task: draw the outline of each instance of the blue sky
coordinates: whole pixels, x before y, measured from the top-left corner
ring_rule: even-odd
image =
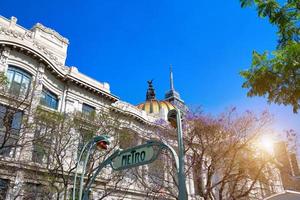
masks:
[[[276,29],[269,24],[267,20],[258,18],[254,9],[241,9],[238,0],[225,0],[205,1],[193,0],[189,1],[169,0],[113,0],[105,1],[101,0],[71,1],[19,1],[1,1],[0,14],[7,18],[16,15],[19,24],[30,29],[35,23],[39,22],[55,30],[70,40],[66,65],[78,67],[80,71],[100,81],[110,83],[112,93],[118,96],[123,100],[133,104],[137,104],[145,100],[145,94],[147,86],[146,80],[153,79],[158,99],[162,99],[169,88],[169,65],[173,64],[175,87],[189,106],[201,106],[205,112],[215,115],[234,105],[241,111],[248,109],[260,112],[266,108],[274,114],[274,129],[279,132],[291,128],[297,130],[300,134],[300,119],[299,114],[293,114],[291,107],[272,105],[267,104],[265,98],[247,98],[245,89],[240,88],[243,80],[239,75],[240,71],[250,66],[252,50],[262,51],[266,50],[273,51],[276,45]]]

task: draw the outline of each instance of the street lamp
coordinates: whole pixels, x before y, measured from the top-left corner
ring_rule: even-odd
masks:
[[[179,154],[178,156],[179,166],[178,172],[179,196],[179,200],[187,200],[187,196],[185,176],[184,167],[184,153],[183,140],[182,127],[181,116],[181,112],[178,108],[174,107],[175,109],[170,110],[168,113],[168,121],[176,128],[177,126],[178,145],[178,150]]]
[[[82,199],[83,183],[86,167],[90,154],[92,148],[96,145],[97,149],[102,150],[107,150],[109,143],[110,145],[110,139],[109,141],[110,136],[106,135],[99,135],[101,136],[96,136],[91,139],[88,143],[84,145],[83,149],[82,149],[77,162],[76,172],[75,173],[73,187],[73,200],[75,200],[76,192],[76,182],[79,166],[79,164],[84,153],[87,149],[87,153],[84,161],[83,168],[81,174],[80,182],[79,195],[79,200],[81,200]]]

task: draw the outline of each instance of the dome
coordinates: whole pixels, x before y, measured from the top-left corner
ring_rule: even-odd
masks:
[[[148,83],[148,89],[146,95],[146,102],[137,105],[137,109],[138,108],[147,112],[148,113],[160,113],[162,109],[166,113],[171,110],[175,108],[174,107],[170,102],[166,101],[162,101],[156,100],[155,90],[154,89],[152,84],[153,80],[147,81]]]
[[[159,101],[154,99],[152,100],[148,100],[145,102],[138,105],[137,104],[137,108],[138,108],[147,112],[148,113],[161,113],[159,112],[163,109],[168,112],[169,111],[173,109],[174,109],[174,107],[170,102],[166,101]]]

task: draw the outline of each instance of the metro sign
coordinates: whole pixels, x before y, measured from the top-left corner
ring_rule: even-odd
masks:
[[[117,156],[112,160],[111,165],[114,170],[121,170],[139,166],[147,164],[153,162],[157,157],[159,153],[160,152],[155,153],[153,148],[154,144],[148,143],[124,150],[120,152],[118,156]]]
[[[102,169],[110,164],[113,170],[122,170],[148,164],[156,160],[161,151],[165,149],[169,150],[172,154],[175,161],[177,170],[177,174],[179,174],[179,161],[176,152],[173,147],[162,141],[156,141],[150,140],[145,144],[140,145],[122,151],[118,150],[113,153],[96,167],[92,176],[88,183],[83,195],[83,200],[88,200],[89,189]],[[100,147],[106,147],[106,144],[100,144],[99,142]],[[74,188],[75,186],[75,180],[74,182]],[[185,198],[179,198],[182,199],[187,199]]]

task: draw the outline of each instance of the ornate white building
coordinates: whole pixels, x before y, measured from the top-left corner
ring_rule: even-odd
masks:
[[[149,139],[157,137],[152,134],[161,121],[166,122],[168,111],[176,107],[185,112],[187,109],[179,94],[174,88],[172,69],[170,73],[170,89],[166,94],[164,100],[160,101],[156,99],[152,81],[148,81],[149,86],[146,96],[146,101],[136,106],[130,104],[120,100],[120,98],[111,93],[109,84],[100,82],[80,73],[76,67],[65,65],[69,41],[57,32],[38,23],[29,30],[17,24],[17,19],[13,16],[10,20],[0,16],[0,71],[7,76],[9,93],[19,97],[24,97],[25,100],[19,103],[17,99],[13,99],[5,93],[0,92],[0,145],[5,141],[5,132],[9,128],[13,134],[22,132],[22,122],[25,115],[32,121],[29,114],[40,108],[51,113],[100,113],[105,110],[119,117],[122,126],[134,135],[133,139],[136,144],[140,144]],[[44,182],[40,177],[42,173],[47,174],[44,170],[43,165],[38,165],[46,160],[43,155],[39,154],[31,139],[35,137],[35,132],[25,132],[22,138],[22,142],[27,144],[26,146],[10,145],[8,144],[18,144],[18,139],[11,137],[7,140],[6,147],[0,146],[0,198],[9,200],[14,199],[20,200],[25,199],[47,199],[40,196],[32,197],[26,197],[27,190],[38,191]],[[132,184],[123,189],[119,188],[105,197],[105,199],[153,199],[151,195],[136,184]],[[104,190],[113,190],[105,181],[99,179],[93,187],[90,195],[92,199],[99,199]],[[186,179],[186,184],[190,200],[195,197],[193,176],[191,173]],[[73,149],[64,162],[69,163],[74,167],[78,149]],[[71,199],[72,179],[68,185],[68,195],[52,195],[51,199]],[[17,111],[6,122],[10,127],[4,126],[5,117],[11,106]],[[40,173],[35,178],[29,176],[34,171]],[[171,164],[167,161],[163,166],[170,169]],[[166,174],[159,174],[165,179],[172,179]],[[150,167],[144,166],[142,170],[150,171]]]
[[[187,110],[178,93],[174,90],[172,72],[171,73],[171,89],[166,95],[166,101],[159,101],[155,99],[155,93],[151,81],[148,88],[146,102],[141,104],[137,107],[128,103],[121,101],[118,97],[111,93],[109,84],[100,82],[80,73],[76,67],[70,67],[65,65],[69,41],[54,30],[48,28],[39,23],[35,25],[29,30],[17,24],[17,20],[14,16],[9,19],[0,16],[0,72],[3,72],[7,77],[9,85],[9,91],[15,95],[31,98],[24,101],[21,106],[28,106],[25,112],[29,113],[37,109],[38,106],[45,110],[62,113],[79,112],[100,112],[103,110],[109,110],[123,117],[123,120],[130,119],[132,122],[129,129],[142,137],[135,139],[140,143],[148,137],[146,133],[150,131],[150,127],[156,126],[158,120],[167,120],[167,115],[168,111],[174,108],[173,104],[178,106],[181,110]],[[32,144],[25,147],[19,148],[14,146],[3,148],[0,152],[0,199],[26,199],[26,187],[36,188],[44,181],[35,180],[27,176],[27,172],[33,165],[34,161],[41,160],[40,156],[34,153],[35,149]],[[12,100],[4,94],[0,94],[0,121],[11,105]],[[17,108],[21,110],[12,116],[10,126],[17,131],[21,129],[23,112],[21,108]],[[137,188],[131,187],[124,199],[147,199],[146,194]],[[98,199],[97,195],[104,188],[100,185],[93,189],[91,195],[92,199]],[[191,176],[187,180],[188,192],[193,193]],[[4,125],[0,123],[0,141],[4,139]],[[107,197],[107,199],[118,199],[122,192],[118,193],[114,193]],[[34,133],[26,133],[24,140],[34,137]],[[70,189],[72,189],[72,185],[70,181]]]

